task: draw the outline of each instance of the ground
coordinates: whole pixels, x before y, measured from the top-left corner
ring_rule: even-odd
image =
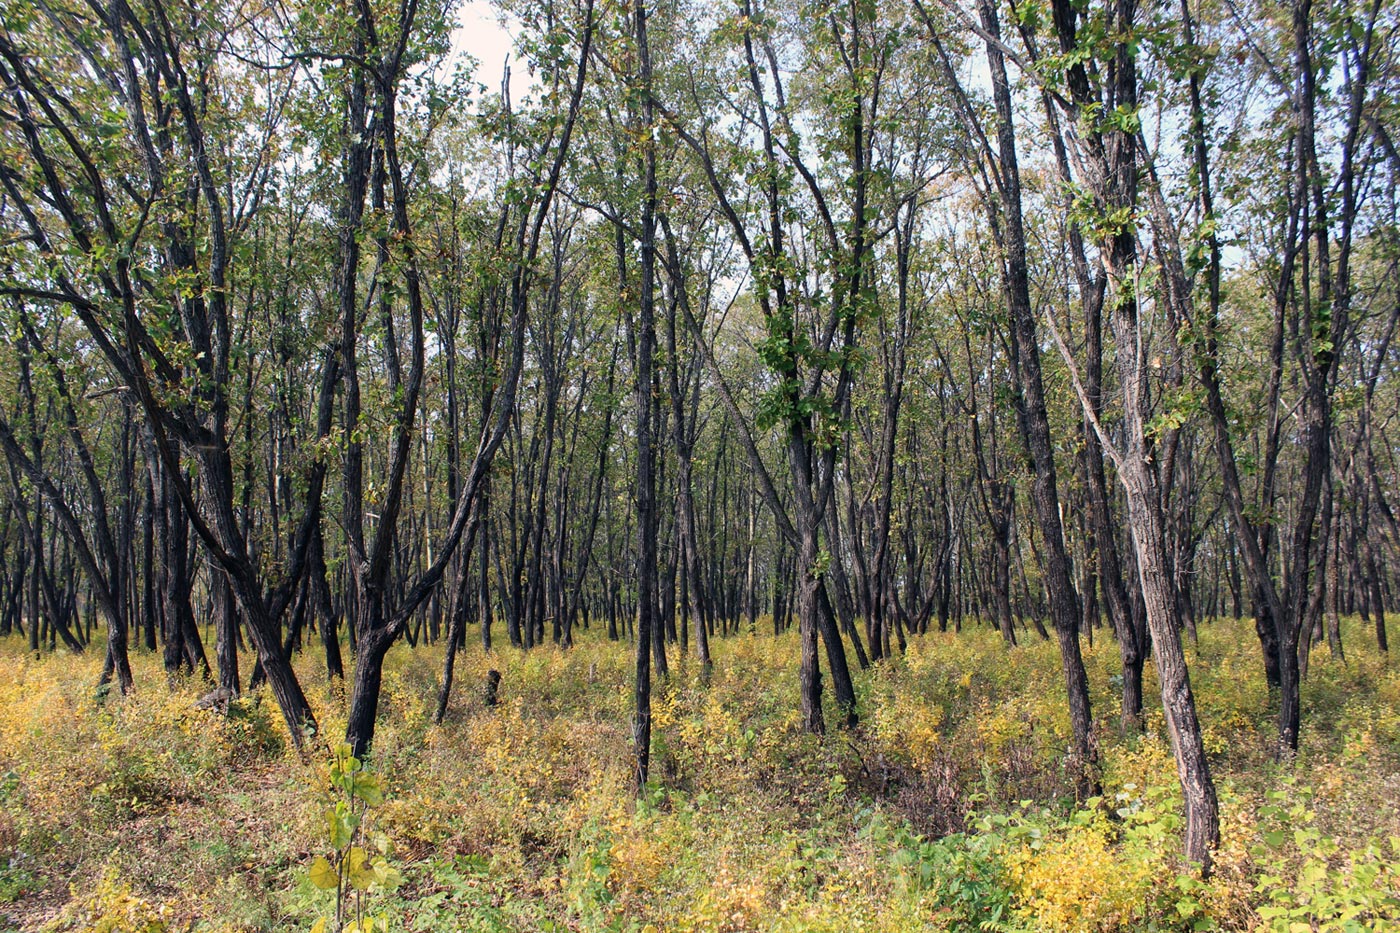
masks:
[[[1379,654],[1360,620],[1347,620],[1345,664],[1319,649],[1304,687],[1304,735],[1296,763],[1274,764],[1271,703],[1250,622],[1221,620],[1203,624],[1190,669],[1223,806],[1223,838],[1213,875],[1203,882],[1181,857],[1178,787],[1149,675],[1146,735],[1117,734],[1117,648],[1102,632],[1087,650],[1102,767],[1102,796],[1076,803],[1063,764],[1069,724],[1054,645],[1006,649],[990,629],[914,637],[906,656],[858,674],[861,726],[815,739],[799,732],[795,636],[746,635],[713,641],[714,675],[678,656],[655,701],[653,782],[639,799],[630,791],[630,651],[585,631],[580,648],[483,653],[472,643],[461,658],[455,706],[442,727],[430,724],[441,649],[399,645],[390,656],[378,737],[366,771],[377,783],[355,840],[338,839],[326,813],[364,807],[330,780],[346,704],[310,647],[296,662],[322,727],[305,759],[294,754],[269,695],[239,699],[225,716],[193,706],[207,686],[194,679],[168,685],[157,654],[135,654],[136,693],[97,698],[101,651],[30,658],[17,638],[0,643],[0,930],[226,931],[334,929],[335,894],[313,884],[313,866],[361,846],[367,853],[358,905],[393,930],[763,931],[1400,929],[1400,673]],[[490,667],[502,671],[501,705],[489,710],[476,690]]]

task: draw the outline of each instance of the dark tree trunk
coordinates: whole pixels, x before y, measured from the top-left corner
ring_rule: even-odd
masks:
[[[1017,371],[1018,415],[1022,436],[1035,468],[1031,499],[1045,545],[1045,581],[1068,694],[1073,742],[1072,755],[1079,793],[1086,797],[1098,781],[1093,775],[1098,757],[1091,741],[1091,715],[1087,679],[1078,638],[1078,604],[1071,577],[1062,528],[1054,458],[1041,371],[1039,345],[1029,291],[1029,278],[1010,90],[1002,52],[996,40],[985,43],[992,72],[993,95],[996,102],[1004,250],[1006,261],[1006,295],[1012,320],[1013,348]],[[996,9],[986,0],[979,6],[984,28],[994,40],[1001,34]]]
[[[653,433],[656,258],[656,213],[658,194],[656,167],[655,103],[652,97],[652,71],[647,29],[648,10],[644,0],[638,0],[633,17],[633,33],[638,53],[636,78],[641,88],[640,114],[631,115],[642,135],[642,170],[644,185],[640,224],[640,301],[634,329],[635,360],[635,417],[637,464],[635,493],[637,514],[637,632],[635,662],[633,728],[635,789],[639,794],[645,789],[650,773],[651,729],[651,669],[654,640],[664,652],[656,627],[657,521],[655,494],[655,447]]]

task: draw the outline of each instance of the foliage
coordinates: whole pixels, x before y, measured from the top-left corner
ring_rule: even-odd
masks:
[[[1257,912],[1271,930],[1286,931],[1305,929],[1342,933],[1400,929],[1400,834],[1384,839],[1368,839],[1349,848],[1316,826],[1316,813],[1310,806],[1314,796],[1312,789],[1289,780],[1283,789],[1266,792],[1266,805],[1259,807],[1260,841],[1252,850],[1260,871],[1255,887],[1263,899]]]
[[[387,915],[370,913],[371,895],[394,890],[402,881],[402,876],[387,860],[391,842],[385,834],[369,832],[365,821],[369,811],[384,803],[384,795],[377,778],[362,761],[354,756],[349,746],[342,743],[334,751],[327,775],[332,804],[322,812],[324,840],[332,850],[331,856],[316,856],[308,871],[308,878],[317,888],[334,893],[334,918],[321,917],[312,925],[312,933],[390,933],[390,924]]]

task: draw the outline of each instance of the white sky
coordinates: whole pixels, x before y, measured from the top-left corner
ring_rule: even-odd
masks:
[[[513,99],[521,99],[532,83],[525,64],[514,53],[512,32],[502,21],[501,12],[488,0],[469,0],[459,7],[457,28],[453,32],[453,56],[464,53],[476,58],[475,79],[486,87],[488,92],[493,94],[499,91],[505,63],[509,59],[511,63],[511,93]]]

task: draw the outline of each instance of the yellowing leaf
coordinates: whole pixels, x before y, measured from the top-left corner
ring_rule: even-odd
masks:
[[[381,857],[373,860],[373,872],[375,876],[376,883],[382,888],[391,890],[396,888],[401,884],[403,879],[401,873]]]
[[[309,876],[313,884],[322,889],[329,890],[336,888],[339,883],[339,876],[328,860],[323,857],[317,857],[312,863]]]
[[[347,854],[346,859],[347,870],[346,875],[351,885],[357,890],[364,891],[375,882],[376,878],[373,868],[369,864],[366,852],[361,847],[352,847]]]
[[[369,806],[377,806],[383,803],[383,794],[377,780],[374,776],[365,774],[356,774],[353,778],[352,792],[354,796],[362,800]]]

